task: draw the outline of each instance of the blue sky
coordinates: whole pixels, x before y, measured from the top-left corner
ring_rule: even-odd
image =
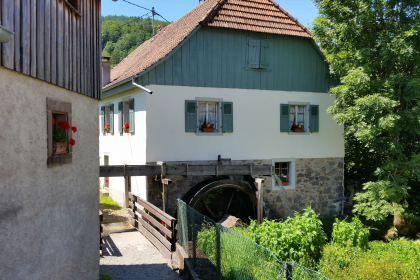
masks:
[[[128,1],[150,9],[154,7],[156,11],[169,21],[174,21],[178,19],[193,8],[198,5],[199,0],[126,0]],[[310,27],[310,23],[317,17],[317,10],[311,0],[275,0],[279,5],[306,27]],[[115,2],[112,0],[102,0],[102,15],[114,15],[137,16],[145,15],[148,11],[142,9],[127,3],[121,0]]]

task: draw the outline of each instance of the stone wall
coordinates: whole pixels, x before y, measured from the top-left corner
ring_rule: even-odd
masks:
[[[343,194],[343,158],[322,158],[318,159],[295,159],[295,185],[294,189],[287,189],[287,203],[292,211],[302,211],[310,205],[319,214],[323,216],[337,214],[341,210],[341,206]],[[216,176],[170,176],[172,183],[168,188],[168,214],[175,215],[176,209],[176,198],[182,198],[192,188],[202,181],[212,179],[216,179]],[[283,192],[276,187],[272,187],[272,178],[267,176],[264,185],[264,200],[266,212],[269,219],[285,218],[285,206],[282,202],[282,196]],[[160,182],[154,180],[154,177],[147,177],[147,200],[162,208],[162,187]],[[244,160],[240,161],[222,162],[218,164],[246,165],[250,164],[257,165],[271,165],[271,160]],[[216,161],[193,161],[189,162],[166,162],[168,164],[215,165],[219,163]],[[235,178],[239,180],[242,178]]]

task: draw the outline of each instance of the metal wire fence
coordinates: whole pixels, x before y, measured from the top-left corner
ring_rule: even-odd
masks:
[[[233,230],[227,228],[207,217],[199,213],[182,201],[178,199],[178,241],[193,260],[193,266],[196,268],[198,260],[208,258],[211,262],[216,271],[215,279],[224,279],[269,280],[274,279],[283,280],[307,280],[311,279],[322,280],[329,280],[318,272],[312,270],[293,262],[285,262],[275,257],[271,251],[264,247],[259,245],[250,239]]]

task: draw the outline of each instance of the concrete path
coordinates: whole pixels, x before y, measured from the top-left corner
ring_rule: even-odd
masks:
[[[139,280],[143,279],[148,280],[179,280],[181,279],[177,273],[172,270],[169,260],[164,257],[139,231],[133,229],[133,231],[118,233],[112,233],[105,237],[105,244],[103,246],[103,256],[100,260],[100,272],[110,274],[113,280]]]

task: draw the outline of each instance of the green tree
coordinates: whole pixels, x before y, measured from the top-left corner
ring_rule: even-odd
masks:
[[[314,0],[315,5],[319,8],[319,16],[314,22],[313,28],[315,39],[325,54],[330,67],[331,75],[340,80],[340,84],[330,90],[336,97],[335,105],[328,109],[339,124],[345,125],[346,163],[350,173],[365,178],[364,191],[357,194],[355,198],[357,203],[354,210],[372,220],[382,220],[391,215],[400,216],[407,208],[406,198],[408,197],[410,188],[418,188],[420,179],[420,75],[419,71],[420,59],[420,39],[419,35],[420,21],[420,0],[397,1],[393,0]]]
[[[149,18],[142,19],[137,17],[115,16],[107,16],[102,18],[102,31],[101,35],[103,51],[103,55],[111,56],[112,63],[111,68],[117,64],[144,42],[153,37],[152,20]],[[169,23],[157,20],[155,20],[155,31],[157,31],[165,26],[169,24]]]

